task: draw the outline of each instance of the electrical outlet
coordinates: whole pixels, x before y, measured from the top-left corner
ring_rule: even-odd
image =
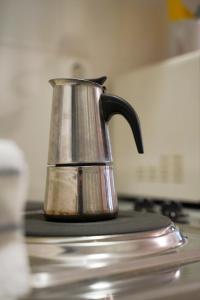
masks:
[[[167,184],[168,183],[180,184],[183,183],[184,175],[184,168],[183,157],[179,154],[167,155],[163,154],[162,156],[161,154],[159,161],[157,165],[146,165],[138,166],[136,169],[136,178],[138,182],[159,183]]]

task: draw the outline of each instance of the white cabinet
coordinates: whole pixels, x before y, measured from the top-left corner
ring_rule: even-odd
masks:
[[[171,199],[191,201],[200,201],[200,52],[195,52],[168,60],[158,64],[125,74],[117,78],[113,82],[113,92],[128,100],[136,110],[140,118],[144,143],[144,155],[137,154],[131,131],[124,119],[114,118],[112,131],[113,148],[115,163],[115,174],[118,193],[129,196],[147,196],[164,199]]]

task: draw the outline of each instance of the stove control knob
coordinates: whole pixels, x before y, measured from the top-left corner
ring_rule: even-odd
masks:
[[[166,216],[170,218],[173,222],[180,223],[188,223],[188,215],[183,212],[183,207],[181,203],[179,202],[171,201],[167,201],[169,202],[164,202],[161,207],[161,213]]]
[[[138,199],[137,199],[134,204],[134,210],[136,211],[140,211],[155,212],[155,205],[154,201],[146,198],[140,199],[142,198]]]

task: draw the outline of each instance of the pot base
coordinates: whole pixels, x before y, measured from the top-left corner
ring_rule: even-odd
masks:
[[[63,215],[45,214],[44,212],[44,216],[47,221],[54,222],[52,221],[59,222],[80,222],[90,222],[99,221],[110,220],[115,218],[118,216],[118,212],[113,212],[115,213],[103,214],[95,214],[91,215],[87,214],[83,215]]]
[[[64,222],[71,221],[85,221],[92,220],[90,221],[112,219],[117,216],[118,207],[116,194],[114,185],[113,170],[111,165],[94,165],[92,166],[68,166],[56,167],[52,166],[48,167],[47,178],[45,202],[44,203],[44,213],[47,220],[52,220]]]

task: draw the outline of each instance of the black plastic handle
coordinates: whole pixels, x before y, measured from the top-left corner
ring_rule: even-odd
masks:
[[[107,78],[106,76],[103,76],[98,78],[92,79],[86,79],[89,81],[96,83],[100,85],[103,85]]]
[[[138,152],[140,153],[144,153],[143,146],[142,136],[140,126],[140,122],[137,114],[133,108],[128,102],[121,98],[113,95],[107,94],[102,94],[100,100],[102,108],[103,117],[106,122],[110,120],[112,116],[116,114],[120,114],[123,115],[128,122],[132,130],[135,140]]]

